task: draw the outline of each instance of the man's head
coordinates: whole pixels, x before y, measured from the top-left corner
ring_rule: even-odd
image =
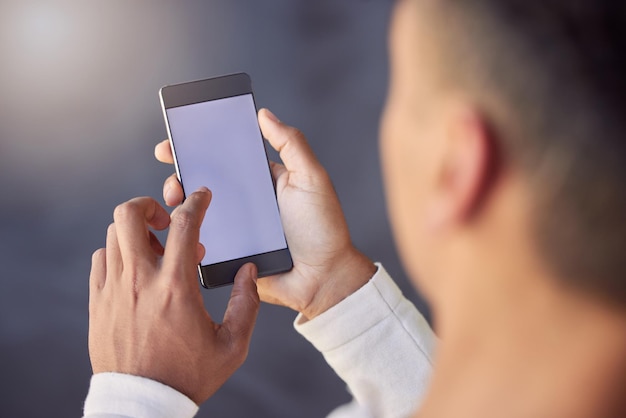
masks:
[[[382,129],[382,146],[390,210],[397,239],[407,267],[427,294],[437,295],[439,285],[457,272],[450,262],[466,267],[474,262],[466,258],[481,255],[477,269],[497,262],[531,264],[544,275],[553,276],[568,288],[587,291],[624,307],[626,303],[626,77],[626,3],[607,0],[399,0],[392,24],[391,43],[391,86]],[[468,244],[485,250],[472,253],[463,250]]]

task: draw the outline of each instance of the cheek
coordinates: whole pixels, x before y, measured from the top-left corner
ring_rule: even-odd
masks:
[[[394,108],[391,102],[385,112],[381,125],[381,152],[383,172],[388,211],[396,243],[403,263],[408,273],[415,279],[418,274],[418,267],[422,247],[421,243],[420,223],[422,208],[421,202],[423,193],[423,186],[420,181],[419,168],[423,167],[418,149],[418,137],[410,119]]]

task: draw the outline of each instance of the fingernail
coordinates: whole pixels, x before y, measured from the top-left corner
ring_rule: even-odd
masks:
[[[198,188],[197,192],[205,193],[210,191],[209,190],[206,186],[205,186],[200,186],[202,187]]]
[[[266,113],[269,119],[277,123],[281,122],[280,121],[273,112],[266,108]]]

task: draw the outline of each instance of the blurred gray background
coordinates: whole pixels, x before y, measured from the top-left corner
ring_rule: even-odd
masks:
[[[387,80],[386,39],[391,2],[370,0],[318,1],[291,0],[127,1],[0,0],[0,14],[0,310],[0,417],[80,417],[91,373],[87,349],[87,314],[88,280],[91,253],[102,245],[116,204],[140,194],[161,198],[162,181],[173,169],[153,160],[153,146],[166,135],[157,93],[162,85],[242,71],[251,74],[258,106],[271,108],[281,119],[302,129],[333,179],[344,208],[355,244],[374,260],[382,261],[410,299],[423,306],[403,275],[390,234],[383,198],[378,156],[378,121],[384,102]],[[321,417],[349,398],[344,385],[312,347],[291,328],[295,313],[285,308],[263,305],[247,362],[201,410],[199,417]],[[208,311],[220,320],[230,288],[203,292]]]

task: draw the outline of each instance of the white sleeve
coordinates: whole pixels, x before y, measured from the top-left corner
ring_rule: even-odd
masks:
[[[332,308],[309,321],[299,314],[294,324],[295,328],[321,352],[328,363],[345,382],[354,398],[353,402],[338,408],[330,414],[328,418],[369,417],[406,417],[413,413],[421,403],[427,389],[432,369],[432,355],[435,343],[435,336],[429,325],[411,302],[406,299],[382,266],[378,264],[378,271],[366,285]]]
[[[86,399],[84,409],[84,418],[164,418],[168,417],[175,418],[191,418],[198,412],[198,406],[183,394],[170,387],[150,379],[126,374],[114,373],[99,373],[92,376],[89,392]]]

